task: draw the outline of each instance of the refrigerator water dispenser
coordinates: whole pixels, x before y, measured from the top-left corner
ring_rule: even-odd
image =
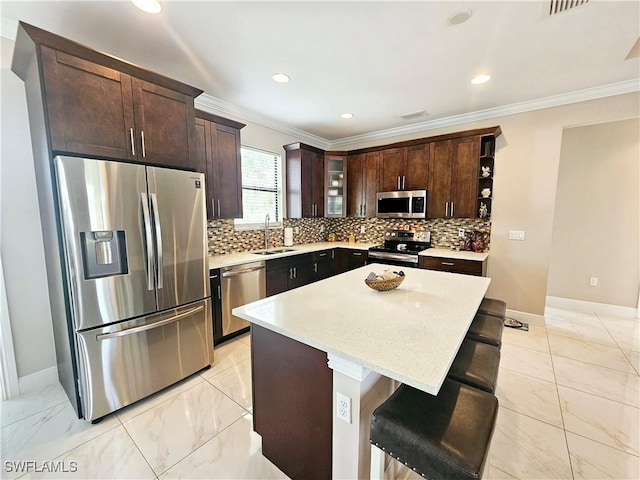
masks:
[[[83,257],[83,262],[85,279],[92,279],[115,275],[128,274],[125,231],[121,230],[113,231],[89,231],[80,233]]]

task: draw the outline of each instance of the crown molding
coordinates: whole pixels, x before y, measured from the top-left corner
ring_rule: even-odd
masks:
[[[521,113],[586,101],[640,91],[640,78],[576,91],[558,95],[488,109],[421,122],[405,126],[392,128],[355,136],[347,137],[330,142],[332,150],[343,150],[370,141],[384,139],[401,135],[420,132],[428,130]]]
[[[4,18],[0,18],[0,36],[6,38],[10,40],[15,41],[17,35],[18,25],[17,21],[9,20],[3,17]]]
[[[229,115],[272,129],[291,136],[302,142],[312,144],[312,145],[325,150],[331,150],[331,141],[297,128],[285,124],[268,117],[240,107],[207,94],[203,93],[195,99],[195,107],[222,116]]]

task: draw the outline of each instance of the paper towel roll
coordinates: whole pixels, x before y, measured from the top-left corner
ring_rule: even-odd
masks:
[[[284,229],[284,245],[287,246],[292,246],[293,244],[293,228],[289,227],[285,228]]]

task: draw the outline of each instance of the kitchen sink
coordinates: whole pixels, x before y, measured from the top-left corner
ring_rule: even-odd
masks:
[[[280,249],[276,249],[259,251],[252,252],[253,254],[260,255],[269,255],[288,252],[295,251],[295,249],[285,248],[278,248]]]

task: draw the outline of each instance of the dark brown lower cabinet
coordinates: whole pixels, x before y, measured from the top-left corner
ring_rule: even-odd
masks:
[[[366,250],[356,250],[341,248],[335,249],[335,273],[337,274],[358,268],[367,264],[368,254]]]
[[[330,479],[332,470],[332,402],[333,380],[332,371],[327,365],[327,354],[321,351],[259,326],[252,324],[251,329],[252,342],[251,347],[254,430],[262,436],[262,454],[292,479]]]
[[[421,256],[419,259],[419,268],[443,271],[447,272],[467,274],[479,276],[486,276],[486,261],[480,261],[450,258],[432,257]]]

